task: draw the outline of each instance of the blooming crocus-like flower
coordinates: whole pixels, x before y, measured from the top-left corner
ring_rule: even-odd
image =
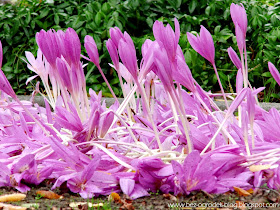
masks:
[[[173,90],[171,88],[171,87],[173,84],[172,74],[172,70],[170,62],[168,58],[168,55],[165,49],[163,48],[161,49],[157,44],[158,48],[157,46],[154,50],[154,68],[152,69],[153,71],[159,78],[163,84],[165,89],[169,91]]]
[[[81,43],[77,34],[75,30],[71,28],[68,28],[65,33],[65,37],[64,42],[65,51],[68,55],[70,57],[72,64],[73,62],[76,66],[79,64],[81,52]]]
[[[97,66],[99,65],[99,56],[97,46],[94,40],[91,36],[87,35],[86,35],[84,40],[85,44],[84,44],[88,54],[92,62]]]
[[[61,52],[58,43],[58,41],[56,33],[54,30],[48,30],[46,33],[46,31],[42,29],[39,33],[38,31],[36,35],[36,40],[39,47],[45,57],[50,64],[54,67],[56,64],[56,58],[61,56]]]
[[[114,43],[111,38],[106,42],[106,46],[108,51],[113,63],[117,70],[119,67],[119,58],[118,54],[117,47]]]
[[[138,69],[137,65],[137,61],[135,48],[132,40],[128,34],[126,33],[124,34],[125,38],[120,40],[118,46],[119,54],[122,61],[125,66],[131,74],[136,81],[137,79]]]
[[[118,47],[119,43],[120,40],[124,38],[124,36],[121,31],[118,27],[113,27],[115,28],[110,28],[109,32],[110,34],[110,36],[115,46]]]
[[[242,3],[241,5],[240,5],[232,3],[230,7],[230,11],[231,17],[236,27],[238,25],[240,28],[242,32],[244,37],[246,37],[247,25],[247,17],[245,9]]]
[[[165,28],[162,22],[156,21],[153,26],[153,33],[155,38],[162,48],[163,46],[167,52],[169,58],[173,61],[175,58],[180,35],[180,29],[178,20],[175,18],[174,17],[175,30],[175,34],[174,32],[169,24],[168,23],[166,27]]]
[[[196,36],[188,32],[187,33],[187,37],[193,49],[206,59],[213,65],[214,65],[215,53],[215,51],[213,39],[209,31],[203,26],[201,26],[200,33],[201,34]]]
[[[230,9],[231,16],[233,21],[235,25],[236,36],[238,47],[240,52],[242,52],[245,46],[245,42],[247,27],[247,17],[246,12],[243,5],[241,3],[241,6],[237,4],[232,3]]]
[[[175,183],[180,190],[178,192],[182,192],[188,194],[192,191],[195,190],[205,190],[206,192],[210,192],[214,189],[215,183],[215,178],[213,175],[212,166],[212,162],[208,159],[202,159],[198,151],[192,151],[186,158],[183,164],[184,165],[182,165],[176,161],[171,161],[174,173],[176,176]]]
[[[91,180],[92,176],[93,176],[95,171],[99,164],[101,159],[99,155],[95,155],[95,156],[91,161],[84,169],[84,170],[78,173],[68,175],[69,178],[67,182],[67,185],[72,192],[79,193],[84,198],[90,198],[94,196],[94,193],[98,193],[102,192]],[[65,177],[67,178],[67,174]]]

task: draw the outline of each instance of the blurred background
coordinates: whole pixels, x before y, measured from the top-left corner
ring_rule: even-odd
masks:
[[[280,4],[275,0],[268,1],[262,0],[255,1],[251,0],[244,1],[218,0],[122,0],[47,0],[27,0],[9,1],[5,0],[0,3],[0,38],[2,42],[4,57],[2,69],[18,95],[30,95],[36,84],[35,80],[26,87],[25,83],[27,78],[33,75],[24,62],[25,56],[25,51],[31,51],[35,56],[38,49],[35,38],[35,34],[42,29],[47,30],[52,28],[56,30],[70,27],[76,30],[83,44],[85,35],[92,35],[98,47],[102,68],[114,90],[117,96],[122,96],[116,72],[108,65],[111,61],[106,48],[106,41],[109,37],[109,28],[116,26],[129,33],[134,41],[138,55],[139,63],[141,58],[141,46],[147,38],[153,40],[152,27],[155,20],[159,20],[174,27],[173,18],[176,17],[180,23],[181,35],[179,43],[184,53],[186,61],[190,68],[194,77],[203,88],[215,92],[219,91],[215,74],[210,64],[191,48],[187,40],[186,32],[199,32],[201,25],[205,26],[213,36],[216,52],[215,58],[220,78],[226,92],[235,92],[235,79],[237,70],[230,60],[226,50],[231,46],[237,53],[234,25],[231,20],[230,13],[230,3],[242,3],[247,11],[248,20],[247,43],[249,79],[254,87],[266,86],[265,90],[260,96],[261,100],[267,102],[280,102],[280,89],[268,71],[267,62],[271,61],[280,70]],[[102,90],[103,96],[110,97],[110,93],[96,67],[91,62],[85,69],[87,87],[97,91]],[[86,55],[83,45],[81,54]]]

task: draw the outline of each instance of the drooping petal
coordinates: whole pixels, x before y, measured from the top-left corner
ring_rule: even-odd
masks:
[[[130,196],[135,186],[135,180],[126,178],[121,178],[120,181],[120,186],[122,190],[123,193],[129,196]]]
[[[232,48],[233,47],[229,47],[228,49],[228,53],[230,58],[233,63],[237,68],[237,69],[241,69],[242,68],[242,64],[240,59],[236,53]]]
[[[268,66],[269,70],[271,73],[273,77],[276,81],[278,84],[279,86],[280,84],[280,74],[276,67],[270,62],[268,62]]]

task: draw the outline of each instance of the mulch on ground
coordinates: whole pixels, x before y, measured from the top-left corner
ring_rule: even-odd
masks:
[[[174,196],[170,194],[163,194],[159,192],[155,193],[150,193],[150,196],[139,198],[135,200],[131,200],[122,194],[119,195],[115,193],[110,196],[102,196],[91,199],[83,199],[77,194],[72,193],[64,186],[60,187],[52,192],[62,196],[62,198],[56,199],[48,199],[41,196],[36,193],[39,190],[46,190],[50,191],[51,187],[49,183],[45,182],[39,186],[33,186],[31,190],[26,193],[26,197],[24,200],[15,202],[7,202],[10,204],[17,206],[23,206],[29,209],[55,210],[60,209],[66,210],[79,209],[87,210],[88,209],[121,209],[125,210],[152,209],[156,210],[167,209],[245,209],[264,209],[264,205],[269,209],[280,209],[280,195],[278,191],[272,190],[265,187],[262,188],[249,193],[236,191],[217,195],[199,191],[200,192],[193,192],[186,196]],[[1,195],[6,194],[19,193],[15,189],[8,187],[2,187],[0,190]],[[279,207],[277,208],[277,203],[279,203]]]

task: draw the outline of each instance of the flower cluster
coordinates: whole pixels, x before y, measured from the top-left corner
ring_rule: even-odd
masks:
[[[184,55],[179,45],[180,29],[179,22],[174,18],[175,31],[168,23],[165,27],[162,22],[156,21],[153,27],[154,41],[147,39],[142,47],[142,60],[138,63],[135,47],[131,38],[126,32],[122,33],[117,27],[110,29],[110,37],[106,45],[112,60],[111,67],[115,69],[119,77],[124,99],[121,104],[115,96],[100,66],[98,50],[93,37],[85,36],[85,48],[89,57],[81,55],[81,46],[79,38],[75,31],[70,28],[65,31],[42,30],[35,35],[39,48],[36,59],[30,52],[26,52],[27,67],[36,74],[27,80],[27,83],[39,76],[45,91],[40,91],[38,82],[33,95],[40,94],[45,100],[45,107],[41,107],[28,101],[20,101],[2,71],[0,69],[0,88],[1,92],[0,107],[0,186],[11,186],[22,192],[28,191],[30,183],[37,185],[46,180],[53,180],[53,188],[66,184],[69,189],[85,198],[121,191],[134,199],[159,190],[165,193],[187,194],[195,190],[203,190],[210,193],[224,193],[236,187],[249,188],[258,188],[266,182],[270,188],[280,189],[280,145],[279,141],[280,131],[280,113],[273,107],[268,113],[258,105],[257,94],[265,88],[252,88],[248,79],[246,44],[247,16],[243,5],[232,4],[230,10],[236,30],[236,36],[240,57],[232,48],[228,49],[229,57],[237,68],[236,93],[224,93],[215,64],[215,49],[211,33],[201,25],[200,35],[187,34],[189,43],[197,52],[211,63],[218,79],[222,94],[215,94],[204,91],[195,79],[185,61]],[[92,90],[87,91],[83,68],[87,65],[82,63],[81,58],[94,63],[107,84],[115,99],[115,103],[109,107],[102,99],[102,93],[96,93]],[[269,63],[269,70],[280,85],[280,74],[273,64]],[[215,98],[221,96],[225,99],[226,110],[221,110],[215,103]],[[2,64],[2,46],[0,46],[0,68]]]

